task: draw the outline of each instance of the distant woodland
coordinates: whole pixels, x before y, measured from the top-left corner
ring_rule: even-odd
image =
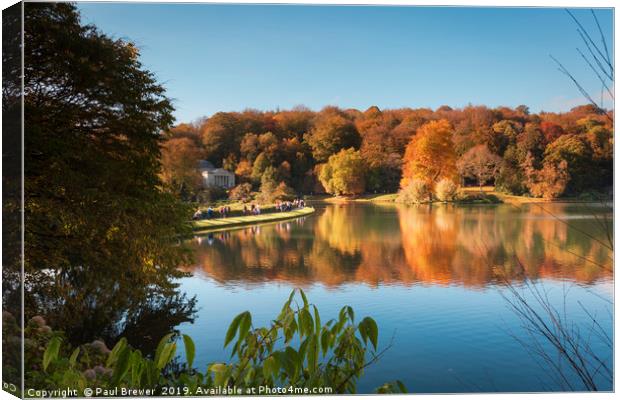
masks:
[[[613,114],[588,105],[576,107],[565,113],[530,113],[527,106],[490,108],[483,106],[468,106],[458,110],[444,105],[437,109],[398,109],[382,110],[374,106],[364,111],[328,106],[317,112],[302,107],[281,111],[266,111],[220,112],[193,123],[182,123],[166,131],[162,149],[163,181],[170,190],[185,198],[195,197],[203,189],[196,167],[198,160],[204,159],[235,173],[237,185],[230,193],[232,197],[267,186],[279,193],[331,193],[337,195],[353,195],[363,193],[395,192],[413,180],[420,180],[431,186],[447,179],[460,186],[495,185],[496,190],[512,194],[551,198],[579,195],[587,191],[604,192],[612,185],[613,161]]]

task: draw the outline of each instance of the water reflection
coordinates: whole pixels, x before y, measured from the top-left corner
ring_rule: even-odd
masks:
[[[611,267],[611,252],[605,247],[606,233],[601,221],[611,216],[604,207],[579,204],[530,205],[517,208],[511,205],[458,207],[446,205],[435,206],[403,207],[392,205],[353,204],[349,205],[327,205],[312,216],[302,219],[214,234],[193,240],[197,264],[186,268],[199,275],[204,274],[222,284],[254,284],[273,281],[282,281],[301,286],[319,283],[331,287],[353,282],[361,282],[372,286],[392,284],[409,285],[419,283],[435,285],[460,285],[479,288],[496,281],[497,270],[517,280],[523,276],[573,280],[585,284],[612,278],[611,271],[595,265],[600,264]]]

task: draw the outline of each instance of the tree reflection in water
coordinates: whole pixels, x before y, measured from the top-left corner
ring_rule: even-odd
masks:
[[[65,274],[61,272],[54,275],[50,273],[33,275],[27,281],[38,289],[26,296],[26,314],[28,318],[36,314],[44,315],[50,326],[57,327],[64,332],[69,342],[75,345],[86,343],[96,339],[102,339],[111,346],[120,338],[124,337],[136,348],[141,350],[145,355],[151,355],[161,337],[175,330],[176,326],[184,322],[192,322],[196,311],[195,300],[180,292],[175,281],[166,281],[169,276],[150,277],[143,286],[139,286],[123,277],[103,273],[95,274],[89,272]]]
[[[316,215],[304,219],[216,234],[211,239],[203,238],[194,241],[193,246],[198,264],[185,270],[203,273],[223,284],[243,283],[250,284],[278,280],[301,286],[317,283],[332,287],[351,282],[361,282],[371,285],[388,284],[411,285],[416,283],[439,285],[461,285],[475,288],[497,283],[496,267],[505,275],[517,280],[522,277],[564,279],[586,284],[612,277],[612,273],[601,269],[583,258],[606,264],[610,263],[609,250],[596,241],[569,227],[537,207],[529,206],[518,209],[509,205],[489,206],[456,206],[444,205],[405,207],[391,205],[348,204],[327,206]],[[544,207],[562,218],[571,218],[571,225],[585,231],[592,231],[593,212],[601,214],[606,210],[578,204],[552,204]],[[516,256],[525,265],[525,272],[514,268]],[[595,237],[602,236],[603,232],[589,232]]]

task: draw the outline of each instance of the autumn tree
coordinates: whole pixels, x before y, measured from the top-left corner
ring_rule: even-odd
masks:
[[[200,150],[194,141],[186,137],[167,139],[162,145],[162,154],[161,158],[162,166],[162,171],[161,176],[163,181],[171,191],[185,200],[188,200],[190,195],[196,193],[200,188],[202,184],[202,178],[198,170],[198,163],[202,155]]]
[[[297,198],[295,190],[289,186],[283,181],[278,184],[275,190],[273,196],[275,200],[291,201]]]
[[[302,139],[303,135],[308,132],[311,128],[315,113],[307,108],[299,106],[287,111],[282,111],[273,116],[276,123],[275,132],[280,138],[293,138]]]
[[[533,158],[533,162],[537,164],[541,162],[545,151],[545,138],[537,123],[527,123],[524,129],[517,137],[517,156],[520,162],[524,161],[529,152]]]
[[[328,193],[336,195],[355,195],[362,194],[365,189],[365,178],[366,164],[359,151],[349,147],[349,149],[344,149],[337,153],[329,157],[328,162],[322,166],[319,176],[320,181]]]
[[[517,142],[517,138],[520,132],[521,133],[523,128],[520,123],[512,120],[502,120],[495,123],[491,128],[494,134],[493,145],[489,149],[496,154],[503,155],[509,146],[515,146]]]
[[[241,122],[235,113],[218,112],[204,122],[200,128],[202,140],[205,151],[205,157],[216,166],[222,166],[223,161],[229,154],[238,152],[239,147],[242,136],[245,132],[242,133]]]
[[[492,125],[492,128],[495,133],[503,138],[502,140],[506,146],[516,144],[518,135],[522,132],[523,126],[519,122],[511,120],[502,120]],[[499,154],[504,153],[500,150]]]
[[[476,145],[483,144],[497,151],[498,146],[495,142],[497,135],[492,131],[492,126],[498,119],[497,113],[490,109],[484,106],[470,106],[465,107],[460,113],[449,113],[454,121],[452,123],[454,127],[453,137],[453,141],[456,154],[460,156]]]
[[[236,173],[239,182],[251,182],[257,190],[264,170],[268,167],[276,168],[278,182],[283,181],[298,192],[312,192],[324,190],[318,179],[319,174],[317,166],[326,163],[330,156],[350,146],[359,151],[366,164],[365,190],[375,192],[395,191],[408,178],[409,172],[402,172],[406,165],[412,166],[417,156],[414,152],[405,153],[409,144],[427,123],[445,120],[452,128],[452,150],[447,153],[448,160],[453,151],[457,160],[472,148],[483,146],[502,159],[495,181],[496,189],[515,194],[528,193],[523,167],[526,157],[531,153],[534,169],[542,170],[546,151],[559,137],[575,135],[588,147],[590,165],[600,171],[596,179],[588,179],[583,186],[571,178],[569,191],[587,190],[594,187],[604,188],[611,185],[613,165],[610,113],[589,105],[576,107],[565,113],[530,113],[526,105],[517,108],[476,106],[469,105],[461,109],[442,106],[435,110],[424,108],[380,109],[374,105],[364,111],[327,107],[317,113],[301,106],[290,110],[266,111],[248,110],[237,112],[217,113],[194,124],[180,124],[169,130],[171,137],[186,137],[197,141],[198,146],[205,149],[205,158]],[[455,172],[455,163],[445,161],[440,153],[440,157],[430,156],[431,164],[452,165]],[[417,170],[432,171],[436,166],[420,162]],[[435,184],[431,173],[425,179],[433,190]],[[432,145],[422,154],[434,152]],[[572,169],[570,160],[567,168]]]
[[[405,152],[403,163],[403,176],[401,180],[401,187],[405,188],[410,180],[417,179],[424,181],[431,187],[442,178],[452,179],[456,179],[457,168],[456,167],[456,156],[451,138],[453,131],[449,122],[445,120],[427,122],[419,129],[408,145]]]
[[[425,124],[430,116],[419,112],[408,112],[399,119],[397,125],[392,130],[390,134],[397,148],[398,153],[402,156],[404,153],[407,145],[413,136],[421,126]]]
[[[246,133],[243,137],[240,146],[240,155],[248,161],[252,163],[260,151],[259,140],[257,135],[253,133]]]
[[[552,142],[564,134],[564,131],[562,127],[556,123],[548,121],[544,121],[540,123],[540,128],[545,138],[546,143],[550,143]]]
[[[258,136],[258,142],[259,148],[270,160],[274,160],[277,158],[279,149],[279,141],[277,137],[271,132],[267,132]]]
[[[311,147],[313,157],[319,162],[325,162],[332,155],[338,152],[342,149],[353,147],[358,148],[360,144],[361,140],[360,136],[352,120],[342,111],[334,107],[327,107],[320,112],[315,118],[312,129],[303,137]]]
[[[479,145],[472,148],[463,155],[457,162],[457,167],[461,176],[476,179],[477,182],[481,191],[484,184],[492,179],[494,179],[499,171],[501,164],[501,158],[489,150],[487,146],[483,145]]]
[[[548,160],[544,161],[542,167],[539,171],[534,165],[534,160],[532,155],[528,154],[524,163],[525,182],[531,194],[536,197],[540,197],[548,199],[552,199],[557,198],[564,194],[570,179],[566,160],[562,160],[557,164]]]
[[[232,153],[231,153],[222,160],[222,168],[228,171],[233,172],[236,170],[238,163],[238,159],[236,155]]]
[[[251,199],[252,186],[248,183],[241,183],[230,190],[229,195],[229,199],[234,201],[238,201],[247,202]]]
[[[382,112],[378,107],[374,106],[368,109],[357,118],[355,123],[362,139],[360,151],[368,166],[366,184],[367,190],[375,192],[395,191],[398,189],[401,173],[402,147],[392,131],[399,123],[398,117],[392,112]]]
[[[244,159],[243,159],[238,163],[234,173],[238,177],[238,181],[244,183],[252,181],[252,168],[251,163]]]

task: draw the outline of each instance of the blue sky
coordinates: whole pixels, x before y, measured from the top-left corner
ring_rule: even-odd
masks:
[[[221,111],[235,111],[251,108],[264,110],[285,109],[302,104],[316,110],[328,105],[365,109],[374,104],[382,108],[460,106],[475,104],[516,106],[525,103],[533,111],[562,111],[584,102],[577,90],[556,68],[549,54],[561,60],[589,90],[600,95],[600,86],[574,48],[582,45],[575,26],[564,9],[528,8],[477,8],[314,6],[78,3],[85,23],[93,23],[110,36],[133,40],[141,50],[143,64],[163,83],[174,102],[178,122],[187,122]],[[608,10],[595,10],[612,49],[613,12]],[[596,32],[590,10],[573,11],[592,32]]]

